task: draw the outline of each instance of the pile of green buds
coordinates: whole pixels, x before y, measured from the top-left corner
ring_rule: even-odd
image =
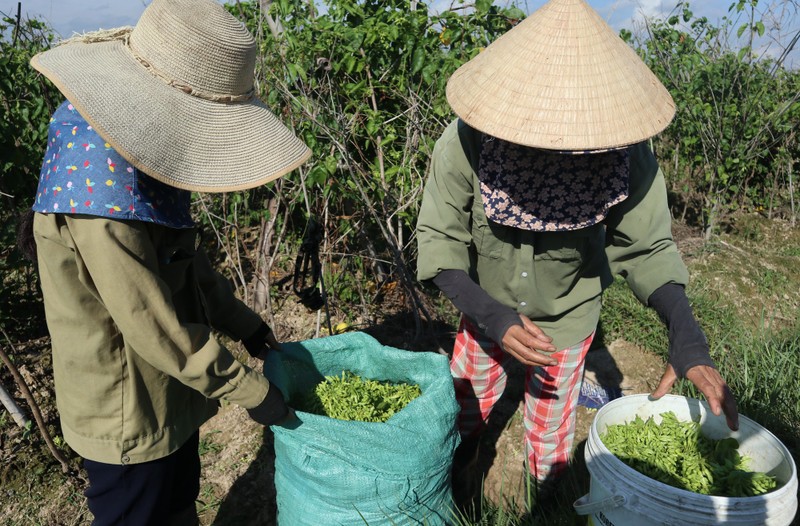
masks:
[[[315,386],[314,390],[307,393],[294,403],[295,408],[306,412],[342,420],[369,422],[385,422],[393,415],[401,410],[410,402],[422,394],[418,385],[403,383],[395,383],[364,379],[349,371],[343,371],[341,376],[326,376],[324,380]]]
[[[601,438],[604,445],[625,464],[646,476],[671,486],[702,494],[727,497],[743,497],[761,495],[778,487],[775,478],[765,473],[748,471],[749,459],[738,453],[739,443],[734,437],[717,440],[711,439],[702,434],[698,422],[681,422],[672,411],[660,414],[661,423],[657,424],[652,416],[645,420],[638,416],[629,423],[608,426]]]

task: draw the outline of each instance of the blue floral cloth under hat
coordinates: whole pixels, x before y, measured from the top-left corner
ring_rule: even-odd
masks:
[[[36,199],[32,209],[37,212],[48,213],[82,214],[120,219],[150,222],[174,228],[187,228],[195,226],[190,214],[191,192],[175,188],[157,181],[133,167],[107,143],[77,111],[69,102],[65,101],[54,113],[49,124],[48,144],[40,175]]]
[[[484,135],[478,173],[485,212],[490,220],[504,225],[531,231],[570,231],[588,227],[604,220],[611,206],[624,201],[628,197],[629,149],[574,155],[526,147]]]

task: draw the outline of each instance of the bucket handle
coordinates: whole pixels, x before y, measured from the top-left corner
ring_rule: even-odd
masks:
[[[589,493],[577,499],[573,504],[573,507],[578,515],[590,515],[601,511],[620,507],[625,505],[627,501],[626,497],[622,495],[617,495],[595,502],[588,502],[589,498]]]

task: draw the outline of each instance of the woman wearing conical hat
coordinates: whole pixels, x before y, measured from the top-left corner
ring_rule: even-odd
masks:
[[[738,428],[736,402],[709,355],[707,342],[693,315],[684,291],[689,275],[672,239],[665,182],[646,140],[662,131],[674,117],[674,102],[659,80],[584,0],[551,0],[458,69],[448,81],[447,98],[458,118],[448,126],[435,146],[418,222],[418,279],[433,281],[463,313],[450,366],[462,411],[458,422],[463,441],[455,460],[474,459],[481,431],[506,385],[505,365],[516,359],[527,367],[524,417],[526,452],[530,473],[539,481],[554,480],[568,464],[573,443],[575,411],[586,354],[598,322],[603,289],[621,274],[640,301],[656,310],[669,329],[669,363],[654,396],[664,396],[678,378],[689,378],[705,396],[714,414],[724,414],[731,429]],[[460,485],[455,466],[454,486]]]
[[[217,412],[221,400],[243,406],[258,423],[269,426],[291,414],[278,390],[272,388],[264,376],[237,360],[212,334],[212,327],[243,343],[250,354],[260,358],[280,344],[264,321],[234,296],[226,279],[215,272],[197,242],[197,233],[189,210],[191,191],[222,192],[256,187],[286,174],[304,162],[311,152],[258,100],[253,84],[257,45],[244,25],[213,0],[152,0],[135,27],[93,33],[70,40],[33,58],[32,65],[51,80],[67,99],[53,114],[35,202],[33,228],[48,328],[51,335],[56,396],[64,439],[83,459],[90,480],[86,494],[95,525],[157,525],[198,524],[195,503],[199,490],[198,429]]]

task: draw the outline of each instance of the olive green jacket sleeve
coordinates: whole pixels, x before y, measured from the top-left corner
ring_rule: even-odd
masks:
[[[82,255],[97,297],[102,301],[127,342],[140,357],[156,369],[201,393],[208,398],[226,400],[249,409],[256,406],[266,398],[269,384],[265,377],[240,362],[214,338],[207,324],[180,322],[174,302],[171,288],[162,276],[174,271],[163,271],[165,261],[160,261],[147,223],[98,220],[83,220],[80,228],[71,229],[76,248]],[[232,311],[241,314],[242,310],[230,296],[213,293],[205,298],[210,301],[223,297],[235,307]],[[182,266],[179,259],[170,263],[181,266],[174,270],[180,273]],[[244,327],[231,323],[228,328],[237,330]],[[191,254],[186,259],[194,259]]]
[[[606,251],[612,274],[624,276],[629,286],[639,300],[646,305],[649,297],[659,287],[670,282],[684,285],[688,283],[688,272],[673,240],[671,230],[672,220],[668,208],[666,187],[663,175],[652,152],[646,142],[630,147],[631,193],[625,201],[613,207],[605,221],[606,229]]]
[[[420,281],[430,280],[445,269],[463,270],[472,275],[474,271],[470,262],[470,247],[473,242],[471,221],[474,198],[474,174],[470,163],[466,155],[467,150],[462,146],[458,131],[461,121],[456,120],[449,125],[435,146],[423,195],[417,226],[418,245],[420,256],[417,262],[417,276]]]
[[[235,296],[233,289],[227,279],[213,268],[206,254],[200,250],[195,254],[194,267],[198,286],[202,294],[203,305],[210,325],[215,329],[238,341],[253,335],[263,322],[262,318]]]

